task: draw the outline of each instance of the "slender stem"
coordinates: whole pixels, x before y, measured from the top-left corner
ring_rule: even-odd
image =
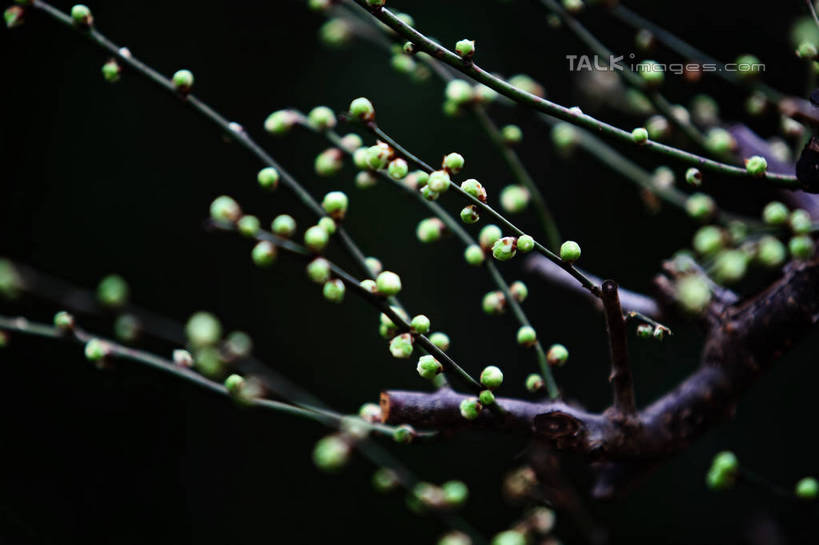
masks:
[[[16,332],[46,338],[63,339],[83,344],[95,339],[104,342],[110,356],[142,364],[178,377],[198,386],[227,397],[231,395],[224,385],[209,379],[187,368],[179,366],[168,360],[147,352],[124,346],[116,342],[89,333],[76,327],[71,334],[64,333],[53,326],[41,323],[32,322],[22,317],[14,318],[0,315],[0,330]],[[329,410],[313,407],[307,408],[269,399],[254,398],[247,401],[251,405],[315,421],[329,426],[338,428],[347,417]],[[374,432],[387,436],[392,437],[395,427],[382,424],[374,424],[361,420],[361,425]]]
[[[32,6],[47,14],[57,21],[75,30],[114,57],[121,63],[175,96],[222,130],[225,134],[259,159],[263,164],[274,168],[279,172],[282,183],[291,190],[304,205],[318,216],[326,215],[322,207],[298,181],[286,171],[259,145],[252,139],[244,129],[233,124],[207,104],[192,94],[183,95],[177,92],[171,81],[149,66],[137,59],[127,50],[116,45],[94,28],[82,28],[75,25],[69,16],[42,0],[34,0]],[[366,265],[366,257],[343,227],[338,227],[337,235],[343,246],[364,274],[372,278],[372,273]]]
[[[545,233],[549,248],[554,251],[558,249],[562,241],[554,216],[549,209],[541,192],[516,152],[504,142],[500,131],[497,126],[492,120],[482,105],[474,104],[473,110],[480,124],[508,166],[515,180],[529,191],[535,205],[535,209]]]
[[[685,135],[703,149],[708,150],[704,135],[689,121],[675,115],[669,102],[659,91],[648,87],[640,76],[627,67],[622,70],[615,71],[628,85],[644,93],[657,110],[683,131]],[[538,0],[542,6],[557,14],[567,27],[597,55],[607,58],[614,58],[613,52],[600,41],[584,26],[555,0]]]
[[[613,387],[613,406],[616,411],[624,415],[632,415],[636,413],[633,382],[629,363],[625,322],[619,299],[617,283],[607,279],[602,285],[602,299],[609,341],[611,361],[611,373],[609,379]]]
[[[813,3],[813,0],[806,0],[806,3],[813,19],[815,23],[819,26],[819,18],[817,15],[817,13]]]
[[[556,254],[535,239],[535,250],[543,255],[565,270],[577,280],[585,288],[595,295],[599,297],[599,287],[579,271],[570,263],[563,260]],[[450,181],[450,188],[474,205],[486,212],[507,229],[519,236],[526,234],[489,205],[467,193],[455,182]],[[427,172],[434,172],[433,168],[401,145],[373,122],[366,124],[373,133],[392,147],[395,151]]]
[[[407,25],[386,8],[368,8],[365,0],[354,0],[361,6],[369,10],[373,16],[412,42],[421,50],[444,62],[468,76],[520,104],[610,137],[633,144],[631,133],[601,121],[593,117],[539,97],[513,86],[506,81],[484,70],[469,59],[463,59],[453,52],[427,37],[414,28]],[[801,189],[800,183],[795,176],[768,172],[758,177],[751,176],[745,169],[716,161],[657,142],[649,141],[639,145],[640,148],[652,151],[704,169],[714,171],[729,176],[745,178],[757,178],[788,189]]]

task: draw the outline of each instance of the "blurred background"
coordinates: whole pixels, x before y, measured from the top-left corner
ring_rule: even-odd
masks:
[[[255,355],[341,412],[352,413],[387,388],[425,389],[410,362],[391,359],[371,307],[349,295],[342,305],[328,305],[295,260],[283,256],[271,271],[252,266],[249,242],[202,229],[212,198],[227,193],[266,224],[277,214],[290,213],[306,228],[313,220],[286,189],[265,195],[255,184],[259,163],[172,97],[130,72],[112,86],[99,73],[107,57],[76,34],[35,13],[19,29],[0,31],[2,121],[0,131],[0,254],[90,290],[108,273],[121,273],[130,283],[132,301],[182,323],[198,309],[217,313],[227,331],[242,330],[252,335]],[[432,543],[443,530],[437,521],[410,513],[400,493],[384,498],[370,489],[370,463],[357,457],[343,473],[329,476],[314,469],[310,456],[315,441],[329,432],[316,424],[262,411],[238,410],[230,401],[128,362],[101,373],[86,362],[79,347],[15,336],[1,355],[4,391],[0,398],[4,461],[0,468],[0,541],[8,543],[176,543],[341,542]],[[480,313],[481,297],[493,287],[484,271],[467,266],[454,236],[424,247],[415,238],[415,225],[427,215],[417,202],[384,183],[365,191],[355,189],[352,165],[331,179],[316,177],[312,160],[327,146],[320,137],[298,129],[278,140],[262,131],[266,115],[285,106],[307,111],[320,103],[342,112],[359,95],[374,101],[380,126],[431,164],[452,150],[467,157],[463,176],[481,179],[492,197],[513,180],[473,117],[443,117],[443,86],[435,77],[417,83],[392,69],[385,52],[362,41],[330,49],[317,38],[325,18],[295,1],[251,3],[178,1],[168,3],[110,2],[90,4],[99,30],[165,75],[186,67],[196,75],[195,94],[244,127],[318,198],[329,190],[346,190],[352,199],[346,224],[362,248],[404,278],[403,300],[412,312],[423,312],[452,339],[451,355],[473,374],[493,362],[506,371],[505,395],[526,395],[522,383],[535,364],[531,352],[516,346],[512,316],[490,317]],[[616,503],[589,506],[616,543],[815,543],[815,511],[748,486],[718,495],[705,487],[704,476],[715,451],[732,448],[746,465],[785,488],[818,468],[814,428],[817,334],[784,358],[747,396],[733,419],[649,475],[632,493]],[[519,151],[556,215],[563,237],[581,242],[584,268],[635,290],[648,291],[663,259],[689,244],[696,226],[674,208],[651,213],[628,181],[578,150],[568,160],[554,152],[548,127],[525,111],[493,105],[489,112],[498,123],[518,123],[526,135]],[[601,91],[568,70],[566,55],[588,52],[567,29],[549,27],[542,9],[530,2],[394,1],[389,6],[410,12],[421,30],[448,45],[465,36],[477,40],[480,66],[503,75],[527,73],[545,86],[548,97],[629,129],[643,120],[594,103]],[[803,97],[810,86],[805,65],[793,53],[791,26],[808,12],[803,2],[631,2],[627,5],[725,62],[750,52],[766,63],[765,81],[785,92]],[[467,434],[424,446],[386,445],[424,480],[463,479],[472,489],[464,517],[487,536],[508,527],[521,511],[501,499],[502,476],[525,461],[526,440],[508,435]],[[524,274],[521,259],[500,265],[508,280],[524,279],[531,293],[524,306],[545,344],[565,343],[572,357],[556,376],[565,393],[597,411],[609,403],[607,347],[602,316],[583,299]],[[681,321],[663,343],[630,341],[639,404],[649,403],[697,366],[702,333]],[[746,92],[707,75],[696,86],[673,75],[663,90],[680,105],[703,91],[718,99],[725,120],[746,119]],[[774,193],[710,175],[705,188],[734,210],[756,215]],[[636,52],[633,30],[596,8],[581,19],[617,53]],[[0,313],[51,321],[56,305],[28,298],[0,304]],[[777,130],[778,118],[771,113],[747,122],[764,137]],[[575,528],[558,514],[557,534],[568,543],[582,542]],[[111,319],[87,320],[86,327],[110,336]],[[513,218],[525,231],[538,232],[532,213]],[[657,156],[631,153],[647,169],[661,165]],[[680,60],[662,46],[650,54],[660,62]],[[438,202],[456,214],[462,204],[448,194]],[[329,255],[355,269],[335,247]],[[682,177],[683,165],[669,164]],[[578,474],[581,490],[590,483]]]

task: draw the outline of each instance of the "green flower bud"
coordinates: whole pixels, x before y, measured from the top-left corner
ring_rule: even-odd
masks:
[[[245,379],[241,376],[236,374],[232,374],[224,381],[224,385],[231,397],[237,400],[241,399],[246,383]]]
[[[343,168],[343,152],[337,148],[328,148],[319,154],[316,158],[314,164],[314,170],[319,176],[328,177],[335,175]]]
[[[296,229],[296,221],[292,216],[285,214],[277,215],[274,219],[271,225],[271,231],[278,236],[288,238],[292,236]]]
[[[281,136],[287,133],[299,120],[299,114],[290,110],[280,110],[275,112],[274,112],[267,117],[264,123],[265,130],[274,135]]]
[[[400,483],[398,476],[393,470],[386,468],[380,468],[374,472],[372,479],[372,483],[375,490],[381,493],[385,493],[394,490]]]
[[[735,283],[743,278],[747,270],[748,258],[747,254],[741,250],[727,250],[720,253],[715,260],[713,274],[718,281],[725,284]]]
[[[643,338],[650,338],[653,336],[654,330],[653,326],[646,324],[640,324],[636,330],[638,337]]]
[[[323,199],[322,204],[323,209],[333,218],[337,220],[340,220],[344,218],[348,207],[348,198],[344,192],[338,191],[333,191],[326,194]]]
[[[480,403],[484,406],[492,405],[495,401],[495,396],[491,390],[482,390],[479,395],[479,399]]]
[[[360,282],[360,286],[364,289],[370,293],[376,293],[377,289],[375,281],[371,279],[365,279]]]
[[[328,235],[332,235],[336,232],[337,228],[336,221],[329,217],[321,217],[318,222],[317,225],[326,231]]]
[[[432,217],[420,221],[416,229],[416,235],[419,241],[423,243],[431,243],[439,240],[445,228],[445,226],[441,220],[436,217]]]
[[[456,53],[463,58],[470,58],[474,55],[475,49],[475,43],[473,40],[463,39],[456,43],[455,48]]]
[[[699,254],[704,255],[712,254],[723,248],[724,238],[722,230],[716,226],[711,225],[700,228],[695,234],[692,245]]]
[[[564,366],[569,357],[569,351],[563,344],[553,344],[547,352],[547,362],[553,366]]]
[[[753,156],[745,160],[746,171],[750,174],[754,176],[762,176],[766,173],[767,167],[767,162],[765,158],[761,156]]]
[[[524,187],[517,185],[509,185],[502,190],[500,196],[500,201],[503,209],[510,213],[522,213],[529,204],[530,196],[529,191]]]
[[[570,240],[565,242],[561,245],[560,252],[560,258],[564,261],[571,263],[575,262],[580,258],[581,254],[581,250],[580,246],[575,242]]]
[[[445,503],[451,506],[461,506],[467,501],[469,493],[467,485],[461,481],[454,480],[443,483],[442,488]]]
[[[215,347],[211,346],[207,346],[199,349],[195,352],[194,361],[195,370],[208,377],[215,379],[219,377],[224,373],[225,367],[225,363],[219,350]]]
[[[373,275],[377,275],[382,272],[383,266],[381,262],[377,258],[373,257],[368,257],[365,259],[365,263],[368,269]]]
[[[314,282],[323,284],[330,278],[331,270],[330,263],[325,259],[321,257],[317,257],[307,265],[306,270],[309,279]]]
[[[631,134],[633,142],[640,144],[645,144],[648,140],[648,132],[644,127],[634,128]]]
[[[528,75],[523,74],[519,74],[511,77],[508,81],[509,84],[526,92],[542,98],[545,96],[545,91],[542,85],[541,85]]]
[[[806,477],[797,482],[795,489],[795,495],[801,499],[808,500],[816,499],[819,495],[819,481],[811,477]]]
[[[5,23],[9,29],[14,28],[21,25],[24,20],[23,18],[25,13],[23,8],[19,6],[11,6],[4,11],[4,19]]]
[[[107,82],[113,83],[118,81],[120,77],[121,69],[119,65],[115,59],[110,59],[102,66],[101,71],[104,78]]]
[[[756,258],[763,266],[772,268],[780,266],[785,260],[787,256],[787,251],[783,243],[773,236],[764,236],[758,241]]]
[[[222,333],[222,328],[218,319],[213,315],[207,312],[201,311],[192,315],[187,322],[185,330],[188,341],[194,347],[199,347],[215,345],[220,340]]]
[[[424,315],[417,315],[412,318],[411,327],[414,332],[418,334],[424,335],[429,332],[431,323],[428,317]]]
[[[394,179],[398,180],[402,179],[407,176],[408,172],[408,164],[404,159],[400,158],[396,158],[391,161],[388,166],[388,174]]]
[[[252,339],[247,333],[240,331],[234,331],[229,334],[223,344],[223,349],[226,354],[228,359],[233,360],[247,357],[251,355],[253,348],[253,343]]]
[[[241,217],[237,223],[238,231],[243,235],[251,238],[256,236],[260,229],[260,223],[257,217],[250,215],[246,215]]]
[[[707,282],[700,275],[689,275],[679,279],[676,284],[676,296],[678,301],[686,311],[696,314],[703,312],[711,301],[711,292]]]
[[[461,221],[466,224],[473,224],[479,221],[480,217],[476,205],[467,205],[461,210],[460,215]]]
[[[490,224],[483,227],[479,233],[479,242],[482,248],[486,250],[492,248],[497,241],[503,236],[500,228],[493,224]]]
[[[333,303],[342,303],[346,289],[344,283],[339,279],[333,279],[325,282],[323,286],[323,294],[324,298]]]
[[[709,129],[706,135],[706,147],[711,151],[719,155],[724,155],[730,153],[736,147],[736,143],[731,133],[724,129],[717,127]]]
[[[537,338],[535,330],[529,326],[523,326],[518,329],[517,336],[517,340],[518,344],[529,347],[533,346],[537,342]]]
[[[437,545],[472,545],[472,541],[467,534],[457,531],[452,531],[440,537],[436,544]]]
[[[460,79],[454,79],[448,83],[445,89],[445,98],[457,107],[472,101],[473,97],[472,87],[468,82]]]
[[[191,71],[183,69],[173,73],[172,80],[173,85],[177,91],[183,94],[189,93],[194,82],[194,77]]]
[[[492,291],[485,294],[482,300],[482,308],[485,313],[491,315],[500,315],[505,311],[506,305],[506,301],[505,297],[501,291]]]
[[[513,258],[516,254],[516,237],[503,237],[495,242],[492,248],[493,257],[500,261],[507,261]]]
[[[375,117],[375,112],[373,104],[368,99],[363,97],[360,97],[353,100],[350,104],[349,109],[349,113],[352,118],[364,121],[372,121]]]
[[[516,125],[510,125],[512,124],[504,126],[501,130],[501,135],[503,142],[507,145],[513,145],[517,144],[521,142],[523,138],[523,134],[521,129]]]
[[[512,296],[516,301],[521,302],[525,301],[528,296],[528,289],[526,285],[521,281],[515,281],[510,285],[509,290]]]
[[[257,175],[258,184],[264,189],[272,191],[277,188],[280,176],[277,170],[273,167],[267,167],[260,170]]]
[[[528,392],[534,392],[541,390],[544,386],[544,382],[543,378],[539,375],[533,373],[528,376],[525,382],[525,386]]]
[[[367,5],[374,8],[377,7],[382,7],[386,4],[386,0],[366,0]]]
[[[377,179],[371,172],[367,171],[360,171],[356,176],[355,180],[355,184],[358,189],[366,189],[372,187],[377,183]]]
[[[360,136],[354,133],[349,133],[341,138],[340,146],[346,151],[350,153],[354,153],[358,150],[362,148],[363,142]],[[359,162],[354,161],[357,167]]]
[[[93,17],[89,8],[85,5],[81,4],[77,4],[72,7],[70,14],[74,23],[79,26],[91,26],[93,22]]]
[[[460,188],[466,193],[482,202],[486,202],[487,196],[486,190],[477,180],[473,179],[468,179],[461,183]]]
[[[237,202],[230,197],[222,195],[216,198],[210,205],[210,216],[214,221],[228,223],[233,223],[237,221],[241,215],[241,210]]]
[[[759,72],[762,65],[761,64],[759,59],[753,55],[745,54],[738,57],[735,62],[737,66],[737,73],[742,77],[750,79],[756,76]]]
[[[322,42],[327,46],[337,48],[345,45],[350,42],[354,35],[353,30],[350,25],[346,20],[339,18],[332,18],[322,25],[319,30],[319,36]]]
[[[405,74],[410,74],[414,72],[417,66],[415,60],[407,54],[399,53],[400,54],[393,55],[391,59],[391,66],[400,73]]]
[[[650,139],[658,141],[665,139],[670,135],[671,127],[668,120],[664,117],[660,115],[653,115],[646,121],[646,127]]]
[[[692,167],[686,170],[685,179],[688,184],[697,187],[701,185],[702,181],[702,174],[700,170],[696,168]]]
[[[392,339],[389,346],[389,350],[393,357],[400,359],[405,359],[411,357],[413,350],[413,340],[412,335],[406,333],[397,336]]]
[[[491,365],[484,368],[480,376],[480,380],[481,384],[490,389],[494,390],[501,386],[503,379],[503,373],[497,366]]]
[[[469,398],[463,400],[460,404],[459,409],[462,417],[468,420],[473,420],[477,418],[481,412],[482,406],[477,398]]]
[[[425,172],[420,170],[416,170],[408,175],[408,177],[404,180],[407,185],[413,189],[422,188],[427,185],[429,179],[429,175]]]
[[[274,263],[277,255],[276,247],[270,241],[264,240],[258,242],[254,247],[251,254],[253,263],[260,267],[269,267]]]
[[[575,127],[567,122],[560,122],[553,126],[551,133],[552,140],[556,148],[559,152],[566,153],[571,152],[579,141],[579,136]]]
[[[107,343],[99,339],[93,338],[86,343],[85,346],[84,351],[86,359],[92,362],[100,362],[110,354],[111,348]]]
[[[533,250],[535,246],[535,242],[532,236],[526,235],[521,235],[517,240],[517,249],[522,253],[527,253]]]
[[[187,350],[179,349],[175,349],[172,354],[173,363],[179,366],[189,368],[193,367],[194,363],[193,356]]]
[[[711,217],[716,212],[716,205],[711,197],[703,193],[695,193],[688,197],[685,205],[687,213],[693,218],[701,221],[705,221]]]
[[[63,332],[67,332],[73,330],[75,326],[75,320],[74,316],[69,313],[65,311],[60,311],[55,314],[53,322],[56,328]]]
[[[813,256],[814,252],[814,246],[813,241],[809,235],[799,235],[791,238],[789,242],[789,251],[794,258],[802,260],[806,260]]]
[[[448,154],[443,158],[442,163],[442,168],[446,170],[449,173],[455,174],[461,171],[463,167],[465,162],[464,158],[461,154],[454,152]],[[440,190],[436,189],[436,191],[444,191]]]
[[[378,293],[385,296],[393,296],[398,294],[402,288],[401,279],[396,273],[389,271],[384,271],[377,275],[376,282]]]
[[[637,70],[647,85],[651,87],[657,87],[663,83],[664,77],[663,67],[655,61],[651,60],[645,60],[637,66]]]
[[[734,485],[739,469],[738,461],[735,455],[729,451],[724,451],[717,454],[714,458],[711,466],[707,474],[706,481],[709,488],[716,490],[724,490],[730,488]]]
[[[415,44],[414,45],[411,41],[407,41],[403,44],[402,49],[402,51],[407,55],[412,55],[416,53],[416,49]]]
[[[127,303],[130,290],[126,281],[121,276],[113,274],[105,277],[101,280],[97,288],[97,299],[103,306],[115,308],[124,306]]]
[[[323,12],[329,9],[332,5],[331,0],[308,0],[308,8],[312,11]]]
[[[763,219],[766,224],[776,226],[785,224],[789,218],[789,212],[787,206],[780,202],[774,201],[768,203],[763,210]]]
[[[812,225],[811,217],[807,211],[802,209],[798,209],[791,212],[789,223],[794,234],[806,234],[811,231]]]
[[[485,259],[485,255],[483,251],[479,245],[472,244],[467,247],[464,252],[464,258],[469,265],[475,266],[479,266],[483,263]]]
[[[379,143],[367,149],[367,165],[370,169],[377,170],[385,168],[393,156],[394,152],[390,146],[380,141]]]
[[[439,170],[431,173],[429,177],[427,186],[431,190],[437,193],[442,193],[448,190],[451,182],[449,173],[443,170]]]
[[[334,112],[329,108],[325,106],[317,106],[310,111],[308,115],[308,120],[313,127],[322,131],[334,128],[336,126],[337,122]]]
[[[425,199],[430,201],[434,201],[438,199],[441,193],[435,191],[431,189],[429,185],[424,185],[421,189],[421,194]]]
[[[370,151],[370,147],[358,147],[353,153],[353,162],[356,167],[362,170],[366,170],[370,169],[369,162]]]
[[[524,534],[515,530],[509,530],[496,534],[493,538],[490,545],[526,545],[526,540]]]
[[[134,343],[138,338],[142,329],[141,324],[137,318],[131,314],[122,314],[115,319],[113,327],[116,338],[125,343]]]
[[[797,56],[801,59],[810,60],[814,60],[819,53],[817,49],[816,45],[810,42],[801,42],[796,51]]]
[[[440,350],[445,352],[449,349],[450,345],[450,338],[445,333],[441,332],[433,332],[429,337],[429,341]]]
[[[358,413],[360,418],[365,421],[372,423],[381,422],[381,411],[379,405],[374,403],[364,403],[360,408]]]
[[[316,225],[307,229],[304,235],[304,241],[306,246],[312,251],[317,253],[323,251],[329,240],[329,235],[323,227]]]
[[[443,368],[441,363],[431,355],[424,355],[419,360],[417,366],[417,371],[420,376],[428,380],[434,379],[438,374],[442,372]]]
[[[351,449],[347,441],[338,436],[332,435],[323,438],[317,442],[314,448],[312,456],[315,465],[320,469],[327,472],[336,472],[343,468],[347,463],[351,453]]]

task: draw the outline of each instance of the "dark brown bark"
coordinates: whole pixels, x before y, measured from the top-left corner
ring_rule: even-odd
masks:
[[[806,262],[794,262],[785,267],[782,277],[763,292],[742,303],[730,305],[715,301],[707,319],[708,329],[699,368],[674,389],[638,412],[633,419],[623,419],[610,409],[600,414],[590,413],[558,401],[530,402],[500,397],[496,402],[506,411],[500,416],[485,411],[473,422],[465,420],[459,415],[459,405],[464,396],[448,390],[431,393],[388,391],[381,394],[384,421],[391,424],[407,423],[425,428],[452,430],[469,427],[480,427],[532,434],[553,444],[555,448],[585,455],[599,469],[595,495],[610,496],[658,461],[685,448],[704,432],[732,415],[738,401],[751,384],[784,353],[810,331],[819,319],[819,258]]]
[[[610,349],[611,371],[609,379],[613,388],[613,410],[623,416],[629,416],[634,414],[636,409],[632,376],[629,365],[625,321],[621,307],[618,292],[618,285],[613,281],[607,280],[602,283],[602,293],[601,297],[603,304]]]

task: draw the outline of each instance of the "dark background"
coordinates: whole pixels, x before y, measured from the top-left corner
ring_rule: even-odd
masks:
[[[141,78],[127,72],[113,88],[100,77],[101,52],[44,16],[32,16],[21,29],[0,32],[2,124],[0,128],[0,253],[90,289],[107,272],[126,275],[136,302],[180,322],[200,308],[217,312],[228,330],[242,329],[253,335],[258,356],[339,410],[352,413],[384,388],[420,388],[413,364],[390,359],[371,309],[351,296],[340,307],[324,303],[317,288],[304,279],[301,264],[285,258],[270,272],[251,266],[248,243],[202,230],[210,200],[227,192],[267,223],[278,213],[291,212],[305,227],[310,218],[286,190],[263,196],[254,183],[259,164],[240,147],[226,144],[212,126]],[[341,475],[329,477],[313,469],[311,447],[327,430],[286,416],[239,410],[224,399],[127,362],[104,374],[87,365],[77,347],[14,336],[12,347],[0,353],[5,390],[0,397],[3,463],[0,467],[0,540],[9,543],[209,543],[432,542],[441,529],[435,521],[408,513],[399,494],[385,499],[369,490],[370,464],[359,458]],[[381,125],[429,162],[454,149],[467,156],[465,175],[481,179],[493,196],[511,180],[472,118],[446,119],[441,116],[442,88],[436,79],[416,85],[391,69],[383,52],[361,43],[337,52],[317,44],[316,33],[323,19],[297,2],[181,2],[110,2],[91,4],[100,30],[166,75],[183,66],[195,72],[197,95],[243,125],[317,197],[332,189],[346,189],[353,200],[347,226],[364,249],[404,276],[403,300],[453,337],[452,356],[473,373],[496,361],[506,370],[509,395],[520,394],[533,357],[513,344],[513,319],[486,317],[479,312],[480,296],[492,287],[485,273],[465,266],[455,239],[422,249],[413,232],[425,210],[384,183],[365,193],[352,188],[353,169],[327,181],[312,174],[312,158],[326,146],[318,137],[297,130],[285,140],[272,139],[260,129],[265,116],[274,109],[325,104],[340,112],[357,95],[373,99]],[[770,543],[811,541],[809,511],[751,487],[717,495],[704,487],[704,474],[715,451],[731,447],[746,465],[789,489],[798,478],[816,471],[815,394],[817,335],[795,350],[748,394],[735,418],[659,469],[621,503],[593,507],[619,543]],[[564,237],[581,241],[584,268],[645,291],[663,259],[687,244],[695,227],[674,209],[654,217],[644,210],[632,186],[581,153],[569,163],[553,155],[547,129],[522,112],[494,106],[495,120],[520,123],[527,137],[520,151],[555,212]],[[449,44],[466,35],[477,40],[481,66],[508,75],[525,71],[543,83],[553,99],[565,105],[584,104],[563,56],[586,52],[567,31],[547,28],[540,11],[530,3],[466,2],[390,2],[411,11],[419,28]],[[633,2],[628,5],[725,61],[749,51],[767,63],[766,82],[799,96],[805,92],[805,68],[793,55],[787,32],[793,19],[806,11],[802,1],[767,5],[742,2]],[[508,527],[519,512],[503,504],[499,493],[502,474],[519,464],[526,442],[512,436],[462,436],[439,444],[391,448],[425,480],[465,479],[473,490],[465,516],[487,535]],[[595,410],[608,403],[606,348],[602,317],[579,298],[527,277],[531,295],[525,306],[545,343],[562,342],[571,349],[571,362],[557,373],[561,386]],[[631,342],[639,401],[646,404],[696,366],[700,336],[682,322],[663,344]],[[721,99],[725,119],[741,118],[744,92],[711,77],[695,88],[675,78],[667,86],[670,99],[684,103],[702,89]],[[709,188],[741,210],[756,212],[773,194],[746,190],[712,175]],[[633,51],[633,33],[602,13],[583,19],[616,51]],[[27,300],[0,305],[3,313],[50,320],[56,307]],[[518,260],[501,267],[509,280],[523,277]],[[604,110],[600,115],[627,127],[641,123]],[[751,125],[765,135],[776,125],[774,116]],[[457,213],[457,200],[446,195],[440,202]],[[559,529],[573,543],[573,529],[564,522]],[[658,166],[657,157],[638,157],[648,167]],[[109,334],[109,322],[88,323]],[[679,60],[661,49],[658,60]],[[534,230],[530,217],[515,220]]]

